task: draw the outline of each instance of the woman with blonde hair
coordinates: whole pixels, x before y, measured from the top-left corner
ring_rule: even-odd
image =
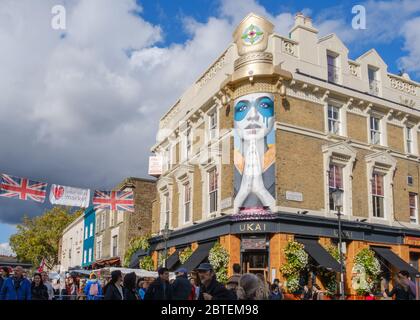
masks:
[[[266,299],[265,295],[265,291],[264,284],[257,276],[253,274],[248,273],[241,276],[239,280],[237,290],[237,294],[238,300],[262,300]]]

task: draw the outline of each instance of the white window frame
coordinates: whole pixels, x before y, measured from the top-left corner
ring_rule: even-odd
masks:
[[[378,145],[382,145],[384,133],[382,131],[382,124],[383,118],[378,117],[380,116],[375,115],[371,114],[368,119],[369,123],[369,141],[371,144]],[[371,125],[376,123],[371,121],[373,120],[377,120],[378,121],[377,125],[378,127],[377,129],[372,127],[373,126]],[[377,142],[372,138],[373,134],[376,136],[376,139],[379,138]]]
[[[87,251],[85,248],[83,256],[83,260],[84,262],[82,263],[86,264],[87,262]]]
[[[207,172],[207,178],[208,198],[208,214],[210,215],[218,212],[219,210],[220,205],[219,200],[219,193],[220,185],[219,180],[220,174],[219,170],[217,166],[216,166],[212,168]],[[214,190],[210,190],[210,178],[213,171],[217,172],[216,173],[216,181],[217,185],[215,189]],[[214,199],[216,203],[215,207],[217,207],[213,211],[211,210],[212,202],[212,194],[214,194],[215,192],[215,199]]]
[[[96,257],[97,259],[101,259],[102,257],[102,240],[97,240],[96,245],[96,253],[97,253]]]
[[[324,179],[324,198],[325,214],[328,215],[335,214],[337,210],[330,210],[329,176],[330,165],[336,165],[342,167],[342,187],[344,192],[343,195],[343,206],[341,212],[344,215],[350,216],[353,214],[352,195],[352,186],[353,168],[357,153],[355,149],[346,142],[338,142],[333,144],[323,146],[322,148],[325,172]]]
[[[88,261],[89,263],[92,262],[92,248],[89,248],[88,255]]]
[[[377,152],[378,153],[371,154],[365,157],[367,168],[368,201],[369,216],[373,222],[382,222],[386,221],[390,222],[394,221],[394,213],[393,192],[394,174],[396,167],[397,160],[391,155],[385,151]],[[372,183],[373,173],[383,174],[384,207],[384,218],[374,217],[373,210],[373,206]]]
[[[93,222],[90,223],[89,237],[92,237],[93,235]]]
[[[189,180],[183,186],[183,211],[183,224],[186,224],[191,223],[192,219],[192,186]],[[189,197],[188,202],[186,198],[187,193],[187,189],[189,189],[188,194],[189,192]],[[188,214],[189,218],[187,220],[187,205],[188,207]]]
[[[379,75],[379,68],[371,65],[368,65],[367,75],[368,79],[369,91],[370,94],[376,96],[380,96],[381,90]],[[373,74],[373,78],[372,80],[369,76],[370,72],[368,71],[372,70]]]
[[[414,196],[415,201],[415,205],[413,208],[410,204],[410,200],[409,202],[410,216],[410,223],[414,224],[418,224],[419,219],[418,214],[418,194],[413,192],[409,192],[409,197],[412,196]],[[415,215],[413,221],[411,214],[411,209],[414,209]]]
[[[208,126],[207,133],[208,131],[206,142],[211,142],[219,138],[219,112],[217,106],[216,106],[214,107],[208,111],[207,116],[207,128]],[[214,119],[215,123],[211,123]]]
[[[84,240],[87,240],[88,238],[88,234],[89,230],[88,232],[88,226],[85,226]]]
[[[331,83],[339,84],[341,79],[340,68],[340,63],[339,59],[340,55],[338,53],[327,50],[326,53],[327,76],[327,81]],[[333,71],[335,78],[334,76],[331,82],[330,78],[330,73],[331,69]],[[334,63],[333,65],[329,64],[329,57],[333,58]]]
[[[105,230],[106,226],[106,211],[103,211],[101,214],[101,231]]]
[[[385,212],[385,175],[381,173],[375,172],[374,172],[371,179],[371,183],[370,188],[372,189],[373,184],[377,176],[378,177],[382,177],[382,190],[383,194],[381,195],[371,193],[372,201],[372,213],[374,218],[382,219],[386,219]],[[375,211],[376,205],[375,207],[376,201],[373,200],[376,198],[379,200],[381,200],[383,217],[377,216],[375,215],[376,209]],[[376,181],[374,185],[377,185]]]
[[[111,236],[111,257],[115,257],[118,256],[119,252],[118,243],[118,234]],[[114,245],[115,242],[115,247]],[[115,252],[114,250],[115,248]]]

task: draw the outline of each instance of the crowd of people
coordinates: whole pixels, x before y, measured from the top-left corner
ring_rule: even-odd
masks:
[[[59,280],[52,284],[47,272],[35,273],[30,281],[22,267],[16,267],[11,277],[9,269],[5,267],[1,268],[0,287],[0,300],[52,300],[56,299],[67,300],[205,300],[284,300],[283,286],[277,278],[272,283],[268,283],[262,274],[241,273],[239,264],[233,265],[233,273],[225,285],[218,281],[214,269],[210,263],[203,263],[189,275],[185,268],[180,268],[175,271],[175,279],[170,279],[170,274],[168,269],[164,267],[158,268],[158,277],[154,279],[138,278],[134,272],[123,275],[119,269],[111,272],[110,279],[105,283],[99,280],[95,273],[91,273],[88,280],[79,278],[75,275],[70,275],[65,279],[65,283],[62,287]],[[392,291],[386,290],[381,294],[387,298],[393,297],[397,300],[414,300],[416,296],[416,285],[410,279],[407,271],[402,270],[398,273]],[[323,292],[318,285],[309,280],[307,284],[301,289],[300,300],[323,300]],[[366,300],[374,300],[373,295],[367,295]]]

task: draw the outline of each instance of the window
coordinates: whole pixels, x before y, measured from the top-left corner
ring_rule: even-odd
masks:
[[[89,248],[88,262],[92,262],[92,248]]]
[[[90,225],[90,230],[89,237],[92,237],[93,235],[93,222],[91,222]]]
[[[116,212],[114,211],[110,211],[110,225],[111,227],[114,226],[116,221],[115,216]]]
[[[72,240],[74,239],[70,238],[70,242],[69,253],[69,260],[71,260],[72,254],[72,250],[73,244]]]
[[[384,198],[383,179],[383,175],[377,174],[379,173],[374,173],[372,179],[372,196],[373,212],[373,216],[376,217],[380,218],[384,218]]]
[[[373,116],[371,116],[370,119],[370,142],[373,144],[380,144],[381,140],[380,120],[380,118]]]
[[[84,239],[86,240],[88,237],[88,228],[86,225],[85,230],[85,235]]]
[[[339,189],[343,190],[343,182],[342,180],[343,174],[342,175],[343,169],[341,166],[336,165],[332,164],[334,165],[330,165],[329,170],[329,202],[330,210],[335,210],[335,204],[332,197],[332,193],[335,189]]]
[[[336,135],[340,134],[340,126],[341,128],[340,121],[340,110],[338,107],[330,105],[328,105],[328,129],[329,133],[338,134]]]
[[[208,173],[209,181],[209,212],[212,213],[216,211],[217,211],[218,203],[217,199],[218,197],[218,176],[217,169],[215,168]]]
[[[103,212],[101,215],[101,229],[102,231],[105,230],[106,224],[106,212]]]
[[[163,157],[164,167],[164,171],[166,171],[170,169],[170,162],[171,164],[170,155],[170,146],[167,146],[163,152]]]
[[[337,64],[338,58],[337,60],[337,55],[331,54],[333,53],[328,53],[327,55],[327,59],[328,77],[328,81],[330,82],[337,83],[338,81],[339,70]]]
[[[164,195],[165,199],[165,207],[164,218],[164,222],[163,226],[164,228],[166,224],[169,224],[170,208],[170,198],[168,193]]]
[[[372,67],[368,67],[368,71],[369,89],[369,93],[373,95],[379,95],[379,82],[377,78],[377,69]]]
[[[414,153],[413,152],[413,145],[412,128],[410,127],[406,127],[406,152],[410,154]]]
[[[191,187],[189,181],[188,183],[184,185],[184,223],[190,222],[191,216]]]
[[[407,178],[407,184],[408,186],[412,186],[413,184],[413,177],[410,175],[408,175]]]
[[[118,255],[118,235],[116,235],[112,237],[112,256],[115,257]]]
[[[87,258],[87,252],[88,251],[84,250],[83,263],[86,264],[87,260],[86,262]]]
[[[97,259],[100,259],[102,256],[102,241],[97,241],[96,253]]]
[[[210,140],[211,140],[217,137],[217,111],[213,111],[209,116],[209,136]]]
[[[413,223],[417,224],[418,223],[418,219],[417,200],[417,194],[415,193],[409,193],[409,202],[410,218],[410,222]]]

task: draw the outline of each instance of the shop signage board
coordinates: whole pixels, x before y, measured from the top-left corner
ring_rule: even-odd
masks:
[[[148,174],[152,176],[158,176],[162,174],[162,157],[160,156],[150,156],[149,159],[149,167]]]
[[[420,246],[420,237],[418,237],[406,236],[404,239],[404,244],[414,246]]]
[[[265,237],[263,238],[243,238],[241,241],[241,246],[242,250],[265,250],[267,246],[266,243],[266,239]]]
[[[250,234],[259,233],[275,233],[277,228],[276,229],[277,224],[272,222],[268,222],[251,221],[247,222],[239,222],[232,225],[232,232],[235,233],[246,233]]]

